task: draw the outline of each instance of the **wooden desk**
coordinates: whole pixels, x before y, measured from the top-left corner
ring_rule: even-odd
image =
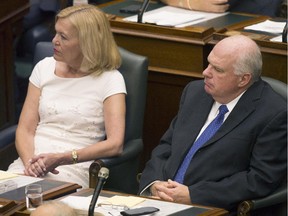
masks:
[[[74,192],[78,189],[82,187],[76,183],[72,183],[59,181],[44,179],[45,180],[39,181],[36,183],[42,185],[43,191],[43,199],[45,200],[52,199],[69,194]],[[0,194],[0,198],[17,201],[25,201],[25,186],[7,192],[6,193]]]
[[[101,9],[107,13],[118,15],[110,18],[111,29],[118,45],[132,52],[149,57],[149,68],[152,71],[168,74],[173,74],[183,76],[189,76],[193,78],[202,78],[202,71],[207,67],[207,57],[211,49],[207,44],[211,39],[214,32],[224,29],[232,29],[242,27],[268,19],[264,16],[244,14],[228,14],[222,17],[216,18],[212,21],[208,21],[191,26],[180,28],[165,27],[147,24],[128,22],[123,20],[123,16],[127,16],[127,14],[119,13],[119,8],[133,4],[139,3],[138,1],[128,0],[117,0],[101,6]],[[150,4],[156,5],[159,4],[152,1]]]
[[[16,212],[21,211],[24,209],[25,209],[25,202],[21,202],[0,198],[0,206],[1,204],[0,211],[0,215],[3,215],[8,216],[12,215]]]
[[[21,21],[24,15],[28,12],[29,8],[29,0],[1,0],[0,3],[0,67],[0,125],[0,129],[4,128],[15,123],[15,119],[14,82],[14,77],[13,54],[13,41],[16,35],[18,35],[21,30],[22,25]]]
[[[41,184],[43,189],[43,200],[56,199],[63,196],[76,192],[77,189],[81,188],[81,186],[75,183],[64,182],[51,180],[43,180],[38,182],[37,183],[37,184]],[[0,208],[0,216],[4,212],[6,213],[3,215],[15,215],[13,214],[19,211],[25,211],[26,206],[25,203],[26,202],[25,197],[25,186],[24,186],[17,189],[1,194],[0,195],[0,203],[8,205],[3,209]]]
[[[194,205],[193,203],[193,207],[195,208],[190,209],[189,214],[189,216],[221,216],[228,215],[228,213],[226,210],[218,208],[204,206],[198,205]],[[136,196],[134,195],[126,194],[114,192],[110,191],[102,190],[100,196],[109,197],[111,197],[115,195],[126,196]],[[86,189],[70,195],[83,196],[89,196],[93,195],[94,190],[92,189]],[[161,201],[168,204],[166,205],[173,205],[173,203],[164,201]],[[161,208],[159,214],[155,214],[157,215],[166,216],[161,214]],[[148,197],[147,197],[147,199],[152,199]],[[62,198],[58,199],[61,200]],[[157,206],[153,206],[156,207],[157,209]]]
[[[159,142],[161,137],[167,129],[172,119],[176,114],[178,110],[181,93],[188,82],[202,78],[202,71],[208,66],[207,57],[213,47],[209,43],[214,33],[218,31],[231,30],[239,28],[266,20],[268,17],[245,14],[230,14],[226,16],[217,18],[211,21],[184,28],[174,28],[138,23],[134,23],[123,21],[123,16],[128,16],[128,14],[120,14],[119,8],[133,4],[137,4],[137,2],[132,0],[120,0],[101,5],[102,10],[109,14],[114,14],[117,16],[111,16],[110,23],[113,34],[118,45],[132,52],[149,57],[149,72],[148,77],[147,100],[145,114],[143,135],[144,147],[141,157],[139,172],[141,172],[150,157],[152,151]],[[153,10],[159,4],[152,1],[149,6]]]
[[[237,28],[233,30],[225,30],[213,33],[213,38],[209,43],[213,45],[217,43],[220,40],[231,35],[240,34],[245,35],[253,39],[258,45],[260,47],[263,59],[263,64],[262,75],[264,76],[271,77],[275,79],[279,80],[287,84],[287,43],[275,42],[271,42],[270,39],[276,35],[270,35],[266,33],[262,32],[252,32],[246,31],[242,28]]]

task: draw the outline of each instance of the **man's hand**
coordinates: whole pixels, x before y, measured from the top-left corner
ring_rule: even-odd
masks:
[[[188,187],[182,184],[180,184],[177,182],[170,180],[167,182],[162,181],[156,182],[151,186],[150,190],[153,196],[160,199],[164,200],[169,201],[186,204],[191,204],[191,202]]]
[[[173,198],[169,196],[162,192],[164,189],[168,188],[168,182],[164,181],[158,181],[156,182],[150,187],[150,191],[152,195],[153,198],[156,198],[165,200],[169,201],[173,201]]]

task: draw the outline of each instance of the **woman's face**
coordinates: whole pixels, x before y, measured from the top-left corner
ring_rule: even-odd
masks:
[[[56,21],[55,27],[56,33],[52,41],[54,45],[54,57],[57,61],[61,61],[74,68],[80,68],[83,58],[83,56],[79,43],[78,33],[76,29],[71,23],[68,18],[61,18]]]

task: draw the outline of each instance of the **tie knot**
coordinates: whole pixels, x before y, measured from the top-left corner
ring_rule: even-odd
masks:
[[[221,105],[219,108],[219,114],[223,115],[229,111],[226,105]]]

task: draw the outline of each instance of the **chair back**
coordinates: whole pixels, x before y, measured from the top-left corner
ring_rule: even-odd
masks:
[[[137,181],[137,177],[139,161],[139,156],[143,148],[143,141],[142,136],[143,130],[144,116],[146,101],[147,80],[148,74],[148,61],[147,57],[141,56],[130,52],[122,48],[119,48],[120,54],[122,58],[122,63],[119,69],[124,78],[127,90],[126,103],[126,120],[125,137],[123,153],[121,156],[113,159],[109,158],[102,158],[103,165],[110,169],[109,177],[104,187],[105,189],[122,192],[133,194],[137,194],[138,188],[139,186]]]
[[[53,55],[54,51],[53,50],[53,46],[52,42],[38,42],[36,45],[34,53],[33,63],[34,67],[38,62],[46,57],[54,56]]]
[[[119,48],[120,54],[122,58],[122,62],[121,66],[119,70],[123,76],[125,81],[127,91],[126,102],[126,123],[125,138],[125,142],[132,139],[142,138],[143,127],[146,99],[147,78],[148,70],[148,62],[147,58],[130,52],[122,48]]]
[[[0,170],[7,170],[8,166],[18,157],[18,154],[15,147],[15,134],[17,126],[18,125],[13,125],[0,131]]]
[[[240,203],[238,207],[238,215],[245,216],[253,215],[258,216],[271,216],[269,215],[278,216],[287,216],[287,177],[285,176],[277,190],[271,194],[265,197],[250,200],[246,200]],[[276,93],[280,95],[283,99],[287,101],[287,84],[275,79],[268,77],[262,76],[261,78],[269,84]]]
[[[287,84],[284,83],[278,80],[268,77],[262,76],[262,79],[268,83],[276,93],[277,93],[281,96],[287,101]]]
[[[282,216],[287,215],[287,177],[285,177],[279,188],[269,196],[269,200],[267,197],[268,203],[271,195],[273,201],[273,197],[275,196],[276,201],[281,200],[279,204],[275,205],[269,207],[269,211],[275,216]],[[275,79],[268,77],[263,76],[262,79],[268,83],[273,89],[273,90],[281,96],[287,101],[287,84]],[[266,203],[265,197],[263,202],[259,201],[260,205],[264,203]],[[264,208],[263,212],[267,211],[268,210]]]

